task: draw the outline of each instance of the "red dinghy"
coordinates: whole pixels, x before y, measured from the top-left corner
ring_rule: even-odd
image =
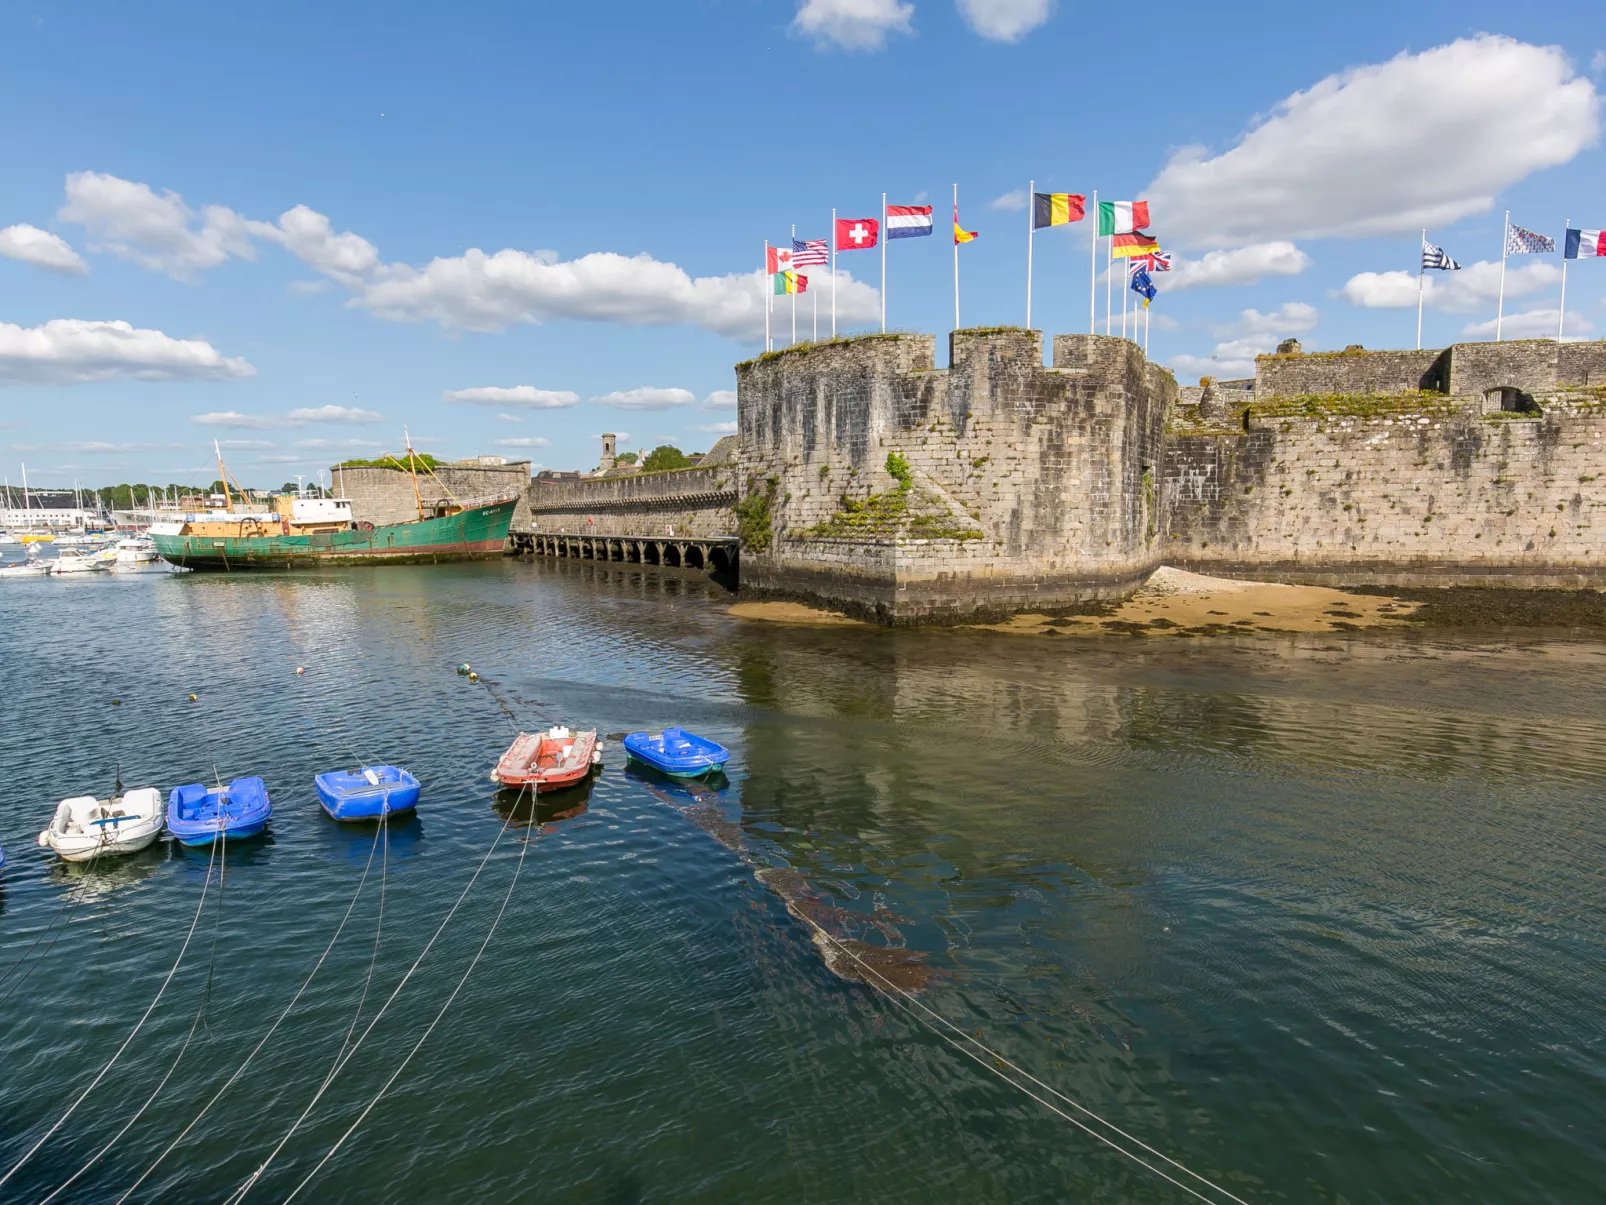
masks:
[[[490,774],[491,780],[507,788],[531,787],[537,793],[549,792],[580,783],[586,778],[593,766],[601,762],[601,748],[595,729],[573,732],[566,727],[558,726],[539,733],[520,733],[505,752]]]

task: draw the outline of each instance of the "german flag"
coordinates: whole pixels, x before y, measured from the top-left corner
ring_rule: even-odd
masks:
[[[1126,234],[1117,234],[1112,236],[1111,254],[1115,257],[1129,257],[1151,253],[1159,250],[1159,242],[1151,235],[1140,230]]]
[[[1033,225],[1035,229],[1076,222],[1084,218],[1085,197],[1077,194],[1053,194],[1033,193],[1034,216]]]

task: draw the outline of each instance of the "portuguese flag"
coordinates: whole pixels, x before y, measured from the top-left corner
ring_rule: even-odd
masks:
[[[774,295],[785,295],[806,293],[808,284],[808,277],[793,271],[782,271],[773,274],[774,286]]]

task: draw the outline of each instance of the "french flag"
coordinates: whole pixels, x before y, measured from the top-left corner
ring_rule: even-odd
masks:
[[[1566,232],[1564,259],[1600,257],[1606,256],[1606,238],[1601,230],[1582,230],[1569,228]]]
[[[886,237],[890,239],[929,236],[933,233],[932,206],[886,206]]]

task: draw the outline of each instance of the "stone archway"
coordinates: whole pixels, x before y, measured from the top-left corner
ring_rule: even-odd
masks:
[[[1486,408],[1511,413],[1518,413],[1539,415],[1540,408],[1534,398],[1528,393],[1514,386],[1501,386],[1485,390]]]

